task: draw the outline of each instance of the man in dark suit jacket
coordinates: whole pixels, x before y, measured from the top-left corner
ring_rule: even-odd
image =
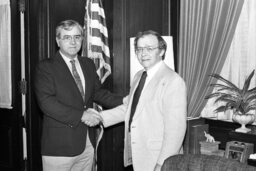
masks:
[[[42,142],[41,154],[42,152],[43,171],[50,171],[91,170],[94,152],[95,142],[93,133],[95,128],[87,126],[85,123],[90,123],[90,125],[94,125],[98,124],[100,118],[97,114],[89,113],[87,109],[93,106],[93,101],[107,108],[111,108],[122,103],[122,97],[113,94],[108,91],[101,88],[101,84],[97,75],[95,66],[92,60],[88,58],[83,58],[77,54],[81,48],[83,36],[83,28],[75,21],[71,20],[67,20],[60,23],[56,29],[56,41],[59,47],[59,50],[54,57],[41,61],[36,69],[35,78],[35,91],[39,105],[44,114],[43,121]],[[77,84],[77,76],[79,80]]]

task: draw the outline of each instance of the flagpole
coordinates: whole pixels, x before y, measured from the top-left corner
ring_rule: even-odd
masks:
[[[21,41],[21,87],[22,105],[22,117],[24,120],[23,122],[25,123],[26,114],[25,116],[26,110],[26,96],[25,92],[26,86],[25,88],[26,83],[25,78],[25,39],[24,18],[25,6],[25,2],[24,0],[20,0],[19,2],[20,18],[20,23]],[[26,164],[27,158],[27,135],[25,125],[24,125],[22,129],[23,143],[23,159],[25,162]],[[25,165],[25,170],[27,170],[26,166]]]
[[[110,75],[111,71],[110,60],[110,56],[108,42],[108,36],[104,10],[101,0],[87,0],[84,21],[84,30],[85,38],[83,44],[83,56],[90,58],[93,60],[101,83],[103,83],[108,76]],[[101,124],[100,127],[96,129],[96,139],[97,139],[94,158],[93,171],[97,171],[97,151],[99,144],[104,132],[103,126]],[[97,111],[101,111],[102,107],[94,103],[93,106]]]

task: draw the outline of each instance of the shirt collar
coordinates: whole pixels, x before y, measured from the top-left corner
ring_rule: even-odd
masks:
[[[71,60],[73,60],[77,61],[77,55],[75,58],[71,59],[66,56],[60,51],[59,51],[62,57],[66,63],[70,63]]]
[[[147,71],[147,75],[149,76],[153,76],[158,70],[163,63],[162,59],[161,61],[160,61],[152,67],[149,69],[145,71]]]

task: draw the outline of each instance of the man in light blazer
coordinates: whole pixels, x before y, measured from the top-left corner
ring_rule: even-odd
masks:
[[[183,79],[163,62],[166,50],[166,43],[162,37],[157,33],[151,30],[138,33],[134,43],[137,57],[140,63],[145,68],[136,74],[131,86],[130,93],[125,99],[123,104],[113,109],[102,111],[101,114],[103,121],[104,127],[106,127],[125,121],[125,134],[124,157],[124,165],[127,166],[132,164],[134,171],[159,171],[165,159],[171,156],[182,152],[182,145],[186,129],[187,100],[186,93],[186,87]],[[134,94],[140,81],[142,74],[146,70],[147,75],[144,87],[142,91],[133,117],[131,115],[132,104],[134,99]],[[131,124],[128,123],[131,118]]]
[[[52,57],[44,60],[39,63],[36,69],[35,76],[35,91],[39,105],[43,113],[43,123],[41,143],[42,162],[44,171],[72,171],[80,170],[91,171],[96,142],[95,135],[95,128],[88,127],[85,123],[89,122],[91,126],[99,123],[99,117],[88,112],[88,108],[92,108],[94,102],[109,108],[122,104],[122,97],[113,94],[108,91],[101,88],[101,84],[96,72],[95,66],[92,60],[86,57],[82,57],[77,54],[81,48],[83,37],[83,30],[81,26],[78,22],[71,20],[67,20],[59,23],[56,29],[56,42],[59,47],[59,51]]]

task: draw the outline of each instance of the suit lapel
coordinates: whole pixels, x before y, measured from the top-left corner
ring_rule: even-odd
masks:
[[[146,86],[143,91],[140,97],[139,102],[137,106],[136,111],[134,115],[133,119],[135,119],[139,116],[143,109],[145,105],[146,102],[147,104],[147,99],[148,99],[152,98],[148,96],[152,96],[152,95],[159,83],[162,77],[160,76],[164,74],[163,73],[166,67],[165,64],[163,64],[156,73],[150,81]]]
[[[128,108],[128,115],[126,115],[126,120],[130,121],[129,120],[131,111],[131,107],[134,94],[137,87],[139,83],[141,76],[143,72],[143,70],[141,70],[137,77],[134,77],[133,84],[131,86],[130,92],[131,96],[130,98],[131,100],[129,101]],[[136,110],[135,113],[136,115]]]
[[[65,75],[67,80],[65,83],[69,88],[70,86],[70,91],[73,91],[76,95],[76,96],[81,98],[82,102],[83,100],[83,99],[75,81],[67,65],[64,60],[61,56],[59,52],[58,52],[55,57],[57,65],[57,66],[61,72],[61,74]]]

